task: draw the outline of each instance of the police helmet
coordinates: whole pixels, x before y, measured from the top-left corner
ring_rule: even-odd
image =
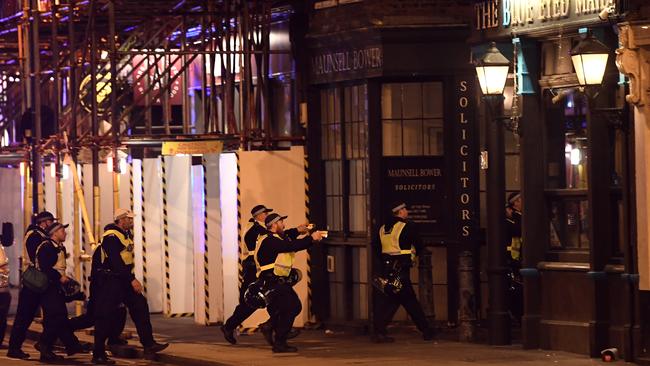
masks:
[[[267,294],[263,290],[262,285],[257,281],[250,284],[245,292],[244,296],[244,300],[245,304],[252,308],[259,309],[266,308],[268,300]]]
[[[86,297],[81,290],[81,285],[75,279],[69,278],[68,282],[62,285],[62,286],[66,300],[74,301],[75,300],[82,300]]]

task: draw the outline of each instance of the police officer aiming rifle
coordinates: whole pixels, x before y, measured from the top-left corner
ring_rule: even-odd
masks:
[[[240,294],[239,303],[235,309],[233,315],[227,319],[225,323],[221,328],[225,339],[232,344],[236,344],[237,340],[234,335],[234,331],[242,322],[253,314],[259,308],[247,304],[244,298],[245,293],[249,286],[257,280],[257,268],[254,258],[255,250],[258,238],[268,232],[265,226],[265,220],[271,211],[273,210],[262,205],[256,205],[251,211],[251,218],[249,221],[249,226],[244,236],[245,250],[244,252],[245,258],[242,262],[243,271],[243,280],[240,289]],[[259,326],[269,344],[273,346],[272,335],[272,326],[269,320]],[[307,228],[304,224],[297,228],[287,230],[288,233],[295,237],[300,233],[307,233]],[[291,330],[288,336],[289,339],[296,337],[299,333],[297,330]]]
[[[270,321],[274,335],[271,339],[273,344],[272,350],[276,353],[296,352],[297,348],[287,344],[288,336],[295,318],[302,311],[302,306],[299,297],[293,289],[290,279],[296,252],[307,249],[315,242],[321,241],[323,236],[318,230],[309,235],[299,239],[297,230],[285,230],[284,221],[287,217],[272,213],[265,218],[265,226],[269,232],[259,237],[257,243],[255,251],[255,260],[258,270],[258,279],[264,282],[264,286],[270,291],[268,310],[271,317]]]

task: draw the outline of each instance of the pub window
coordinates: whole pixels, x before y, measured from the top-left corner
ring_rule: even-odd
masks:
[[[383,156],[434,156],[443,155],[443,89],[442,82],[431,82],[417,83],[387,83],[382,85],[382,116]]]
[[[589,162],[586,115],[587,111],[587,101],[583,95],[576,93],[569,93],[559,106],[552,108],[550,121],[555,122],[549,124],[550,131],[550,143],[553,156],[549,171],[551,188],[547,192],[550,222],[550,248],[555,249],[588,249],[590,245],[588,234],[587,166]]]
[[[365,233],[367,229],[366,209],[367,205],[366,173],[367,165],[367,94],[365,85],[354,85],[341,88],[331,88],[321,90],[321,153],[325,169],[325,175],[326,217],[329,230],[337,232],[354,233]]]

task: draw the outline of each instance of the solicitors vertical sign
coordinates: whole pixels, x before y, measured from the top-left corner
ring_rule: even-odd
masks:
[[[455,139],[457,148],[455,152],[456,170],[457,177],[455,186],[456,206],[457,237],[461,243],[469,244],[475,241],[479,227],[479,210],[478,151],[478,126],[474,117],[475,108],[474,101],[474,78],[468,75],[464,77],[456,78],[454,83],[455,89]]]

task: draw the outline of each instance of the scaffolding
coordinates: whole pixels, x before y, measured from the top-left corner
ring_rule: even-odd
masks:
[[[166,141],[219,141],[226,151],[257,149],[271,150],[304,143],[303,130],[292,126],[296,119],[295,76],[288,24],[294,15],[294,4],[290,1],[260,0],[5,0],[0,5],[0,165],[20,167],[23,190],[22,194],[24,225],[29,225],[32,214],[45,210],[44,166],[49,163],[55,175],[57,218],[62,214],[64,172],[73,172],[73,217],[75,276],[81,282],[81,263],[90,259],[84,248],[93,248],[100,233],[100,190],[99,165],[101,161],[112,167],[114,209],[119,205],[119,178],[124,152],[138,158],[161,156],[161,145]],[[288,92],[280,97],[290,121],[279,127],[273,122],[275,86],[279,79]],[[92,169],[91,213],[87,210],[78,172],[79,164],[90,164]],[[279,23],[282,35],[272,35]]]
[[[291,3],[265,0],[13,0],[16,12],[2,15],[0,22],[0,137],[6,136],[0,148],[0,161],[9,162],[19,159],[30,165],[34,212],[42,210],[42,184],[40,180],[44,159],[56,163],[57,176],[61,175],[63,152],[69,152],[75,162],[81,161],[93,163],[93,186],[98,184],[97,164],[108,157],[118,157],[118,150],[128,147],[155,149],[165,140],[222,140],[226,149],[271,149],[288,142],[302,141],[303,136],[273,134],[272,124],[271,71],[273,58],[291,58],[291,48],[287,46],[272,47],[271,28],[278,18],[291,14]],[[112,159],[115,173],[119,172],[119,159]],[[3,10],[13,8],[10,0]]]

